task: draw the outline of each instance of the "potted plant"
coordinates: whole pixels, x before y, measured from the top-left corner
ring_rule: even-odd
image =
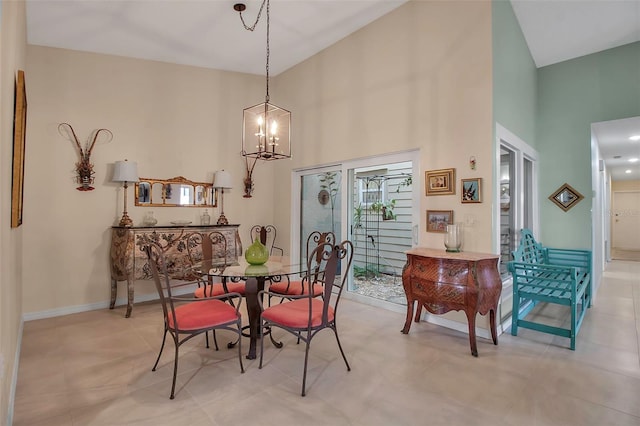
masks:
[[[396,216],[394,213],[394,209],[396,201],[394,198],[390,200],[384,201],[379,200],[371,204],[371,211],[378,212],[382,213],[382,220],[395,220]]]

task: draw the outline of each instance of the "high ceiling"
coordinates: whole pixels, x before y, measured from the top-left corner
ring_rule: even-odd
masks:
[[[254,32],[245,30],[237,12],[233,10],[234,0],[45,0],[27,0],[27,40],[29,44],[108,54],[255,74],[265,74],[266,34],[265,27],[266,7]],[[640,0],[510,0],[536,65],[544,66],[640,40]],[[400,6],[408,0],[270,0],[270,75],[277,75]],[[255,22],[262,0],[246,0],[247,10],[243,13],[247,26]],[[640,165],[636,166],[636,174],[618,174],[618,167],[611,157],[604,156],[614,175],[614,179],[640,179]],[[619,156],[640,156],[638,144],[627,148],[618,143]],[[601,134],[602,153],[610,151],[606,146],[611,137]],[[634,133],[640,134],[640,127]]]

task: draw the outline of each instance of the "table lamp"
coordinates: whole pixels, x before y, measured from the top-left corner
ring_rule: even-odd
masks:
[[[127,213],[127,190],[129,182],[135,182],[139,181],[136,162],[129,162],[125,159],[124,161],[118,161],[115,163],[112,181],[115,182],[123,182],[124,194],[124,208],[123,215],[118,226],[129,227],[133,226],[133,222]]]
[[[213,187],[221,190],[221,212],[220,216],[217,221],[217,225],[228,225],[228,221],[224,214],[224,189],[228,189],[232,188],[231,181],[231,177],[230,173],[223,170],[215,171]]]

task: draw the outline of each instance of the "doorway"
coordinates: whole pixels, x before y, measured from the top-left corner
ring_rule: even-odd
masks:
[[[611,257],[615,260],[633,260],[640,261],[640,214],[637,209],[640,205],[640,191],[614,191],[612,194],[612,240]]]

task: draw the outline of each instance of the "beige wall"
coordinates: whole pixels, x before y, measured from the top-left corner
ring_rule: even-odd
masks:
[[[443,248],[443,234],[425,233],[426,209],[454,210],[455,221],[463,221],[467,215],[475,216],[475,224],[465,230],[464,250],[491,252],[492,131],[491,2],[410,2],[281,75],[272,95],[272,102],[292,110],[294,149],[293,167],[297,168],[420,148],[421,169],[415,173],[413,189],[424,195],[424,171],[434,169],[455,168],[457,173],[456,195],[420,197],[420,245]],[[481,177],[484,181],[483,204],[460,204],[459,178]],[[276,218],[281,228],[288,229],[290,192],[276,192],[276,204],[281,207]],[[283,168],[276,171],[276,179],[288,183],[290,170]],[[477,170],[469,170],[469,156],[476,156]]]
[[[138,162],[139,176],[154,178],[182,176],[195,181],[212,181],[215,170],[226,169],[232,174],[235,188],[225,192],[225,213],[231,222],[246,225],[254,221],[259,211],[264,221],[271,221],[271,209],[262,210],[261,205],[270,205],[272,173],[270,165],[259,165],[254,172],[257,181],[255,197],[249,200],[242,198],[243,163],[240,157],[242,108],[264,100],[264,79],[260,77],[163,63],[34,46],[29,46],[27,50],[29,103],[28,137],[25,194],[24,256],[32,262],[24,271],[24,314],[54,315],[61,310],[86,309],[87,305],[104,306],[109,298],[110,279],[108,258],[111,226],[117,224],[123,212],[123,195],[121,186],[110,182],[114,162],[125,159]],[[96,145],[92,154],[96,180],[93,191],[83,192],[76,190],[74,167],[78,155],[73,143],[58,134],[57,125],[63,122],[71,124],[83,145],[93,129],[108,128],[114,135],[110,143]],[[161,225],[180,218],[198,222],[204,208],[155,208],[153,212]],[[133,190],[130,186],[128,211],[135,224],[140,224],[148,208],[133,206]],[[155,293],[150,283],[136,285],[136,296]],[[126,285],[120,282],[118,292],[119,298],[126,296]],[[217,209],[209,212],[215,220],[220,213]]]
[[[613,191],[636,191],[640,190],[640,180],[626,180],[624,181],[612,181],[611,187]]]
[[[12,385],[16,379],[14,374],[17,370],[16,357],[19,352],[18,344],[20,340],[22,309],[22,275],[23,259],[21,253],[25,226],[10,229],[13,135],[14,97],[15,74],[18,69],[25,70],[26,32],[25,3],[21,1],[5,1],[0,3],[2,20],[0,24],[0,90],[2,94],[0,106],[0,215],[1,222],[0,231],[0,357],[2,361],[0,365],[0,424],[10,424],[12,389]]]
[[[492,118],[491,113],[491,11],[489,2],[468,2],[411,2],[272,80],[271,102],[293,111],[293,160],[257,165],[255,173],[256,188],[253,199],[242,199],[243,163],[239,155],[241,111],[244,107],[260,102],[265,94],[263,77],[35,46],[28,46],[29,115],[25,197],[24,256],[38,261],[24,270],[24,313],[50,315],[92,305],[104,307],[110,295],[108,258],[110,226],[117,223],[122,212],[122,188],[110,182],[113,162],[127,158],[138,162],[140,176],[166,178],[181,175],[193,180],[211,180],[214,170],[225,168],[233,174],[235,189],[225,196],[225,214],[234,223],[275,222],[287,242],[290,223],[291,169],[417,148],[421,150],[421,169],[417,173],[414,189],[424,195],[424,170],[453,167],[457,170],[456,196],[420,197],[420,245],[442,247],[442,235],[424,232],[425,209],[454,209],[457,222],[471,214],[476,222],[465,231],[465,251],[491,251]],[[72,144],[57,133],[57,124],[69,122],[83,143],[94,128],[107,128],[115,134],[111,143],[95,146],[92,157],[96,173],[95,191],[79,192],[73,180],[77,154]],[[460,204],[459,178],[480,177],[484,179],[483,204]],[[155,208],[155,215],[161,224],[176,219],[197,220],[203,209]],[[129,188],[129,213],[138,224],[148,209],[133,206],[133,190]],[[151,286],[140,282],[135,294],[152,294]],[[476,156],[477,170],[469,170],[469,156]],[[119,283],[119,296],[125,296],[124,283]]]
[[[424,194],[424,170],[453,167],[457,170],[456,196],[421,197],[420,245],[442,248],[442,235],[424,232],[425,209],[454,209],[457,222],[472,215],[476,223],[465,230],[465,251],[491,251],[491,173],[492,169],[491,80],[491,19],[490,2],[411,2],[272,80],[271,101],[293,111],[294,160],[259,164],[255,172],[256,188],[253,199],[242,199],[243,163],[239,155],[241,111],[245,107],[261,101],[264,94],[264,78],[257,76],[35,46],[28,46],[29,121],[25,191],[24,255],[38,260],[35,267],[24,268],[24,313],[56,314],[58,310],[106,303],[109,296],[108,255],[111,225],[117,224],[122,212],[122,189],[110,181],[113,163],[126,158],[138,162],[140,176],[166,178],[181,175],[193,180],[211,180],[214,170],[225,168],[233,174],[235,189],[225,196],[225,214],[234,223],[275,222],[287,242],[290,225],[290,174],[292,169],[420,147],[422,170],[418,171],[414,189]],[[70,122],[83,144],[93,129],[108,128],[115,136],[110,143],[96,146],[92,155],[96,173],[95,191],[78,192],[74,180],[75,146],[56,131],[60,122]],[[484,178],[483,204],[460,204],[459,178],[476,177]],[[203,209],[155,208],[160,224],[176,219],[197,220]],[[133,206],[133,188],[129,190],[129,214],[139,224],[147,209]],[[139,283],[136,294],[152,294],[151,286]],[[469,170],[469,156],[476,156],[477,170]],[[124,283],[119,283],[119,296],[125,296]],[[273,191],[271,182],[279,182]]]

